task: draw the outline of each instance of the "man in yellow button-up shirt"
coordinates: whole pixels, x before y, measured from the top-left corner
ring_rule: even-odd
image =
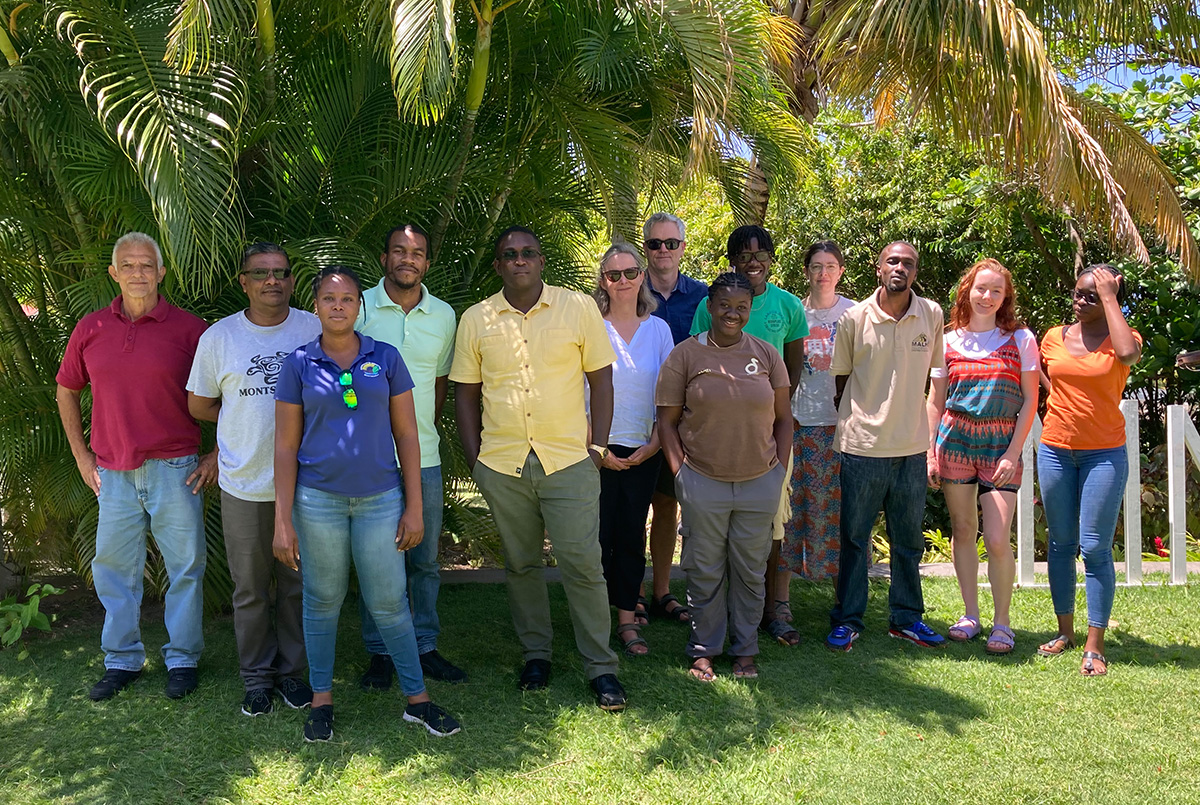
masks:
[[[526,661],[518,685],[525,690],[543,689],[549,681],[552,631],[542,552],[544,535],[548,534],[561,570],[579,650],[599,706],[609,711],[625,708],[625,693],[616,677],[617,659],[609,644],[610,615],[598,536],[599,461],[606,448],[612,413],[611,363],[616,359],[596,304],[589,296],[542,283],[544,260],[537,237],[525,227],[510,227],[498,238],[493,266],[503,281],[503,290],[466,311],[460,321],[450,379],[456,383],[456,415],[468,465],[496,521],[504,551],[510,608]],[[584,405],[585,375],[590,385],[591,445]]]

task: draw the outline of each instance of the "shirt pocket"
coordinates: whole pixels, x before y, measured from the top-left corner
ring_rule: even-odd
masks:
[[[493,380],[513,377],[519,373],[522,365],[522,336],[518,333],[495,333],[482,336],[479,341],[479,348],[481,364],[481,371],[485,379],[489,378]]]
[[[537,342],[537,350],[534,357],[546,366],[561,369],[582,368],[581,350],[576,333],[568,328],[554,328],[543,331],[539,336]]]

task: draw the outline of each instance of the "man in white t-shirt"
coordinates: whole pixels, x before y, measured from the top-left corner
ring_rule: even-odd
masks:
[[[273,475],[275,404],[275,384],[284,358],[298,347],[315,339],[322,330],[314,314],[289,307],[295,281],[286,255],[277,244],[260,242],[245,249],[238,279],[249,300],[248,309],[220,320],[201,336],[187,385],[189,412],[198,420],[216,421],[223,526],[227,556],[233,583],[234,627],[245,694],[241,711],[251,717],[271,712],[273,692],[295,710],[311,704],[312,692],[305,679],[307,665],[302,626],[302,589],[300,573],[275,560],[272,550],[275,506]]]

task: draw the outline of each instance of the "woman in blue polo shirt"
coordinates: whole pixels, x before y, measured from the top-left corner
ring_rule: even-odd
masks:
[[[338,265],[321,270],[312,283],[316,312],[322,326],[322,335],[285,358],[276,387],[275,485],[276,489],[274,556],[293,568],[303,561],[303,622],[313,696],[312,708],[304,727],[305,741],[328,741],[333,735],[332,679],[338,617],[347,589],[350,562],[353,557],[362,594],[396,668],[408,703],[403,719],[424,725],[435,736],[443,737],[459,731],[458,721],[432,702],[425,689],[406,592],[404,550],[418,545],[423,537],[419,443],[411,390],[414,385],[397,349],[353,330],[362,297],[362,284],[354,272]]]

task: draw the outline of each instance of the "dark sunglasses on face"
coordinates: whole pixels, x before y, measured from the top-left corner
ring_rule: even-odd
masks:
[[[745,251],[734,256],[734,263],[741,265],[747,264],[752,260],[756,260],[760,263],[767,263],[771,258],[771,253],[763,250],[753,252]]]
[[[348,409],[353,410],[357,408],[358,402],[356,393],[352,386],[352,371],[348,370],[341,373],[339,379],[339,383],[343,389],[342,396],[344,403]]]
[[[519,257],[525,260],[532,260],[543,255],[539,250],[531,248],[524,248],[519,251],[515,249],[506,249],[500,252],[500,259],[507,261],[514,261]]]
[[[633,281],[641,273],[641,269],[634,267],[621,270],[613,270],[603,272],[603,276],[611,283],[615,283],[619,281],[622,275],[627,279]]]
[[[256,281],[263,281],[269,278],[281,280],[287,279],[292,276],[292,271],[290,267],[289,268],[267,269],[253,269],[242,271],[241,274],[250,278]]]
[[[667,239],[648,239],[644,241],[645,248],[650,251],[656,251],[665,246],[668,250],[673,251],[679,248],[683,241],[679,239],[671,238]]]

